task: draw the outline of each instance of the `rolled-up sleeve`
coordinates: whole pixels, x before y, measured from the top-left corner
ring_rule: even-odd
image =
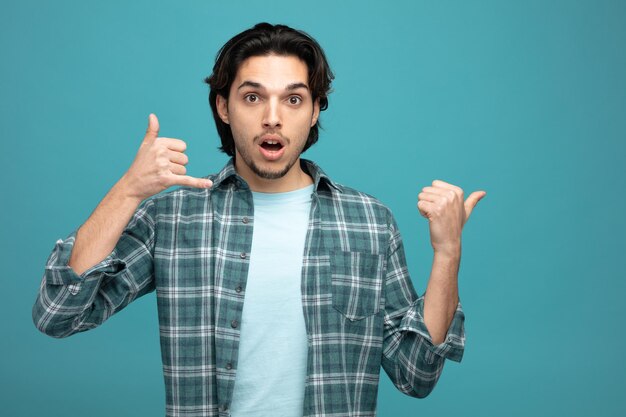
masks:
[[[382,367],[398,389],[407,395],[422,398],[428,395],[435,386],[442,372],[445,359],[461,362],[465,343],[464,322],[464,314],[459,302],[445,339],[442,343],[434,345],[423,318],[424,296],[418,297],[410,278],[407,267],[402,240],[393,217],[390,223],[390,242],[388,250],[385,284],[384,338]]]
[[[114,314],[120,311],[137,298],[154,291],[153,260],[155,237],[155,203],[150,199],[142,202],[127,225],[112,252],[104,259],[78,276],[68,264],[76,238],[77,229],[63,239],[58,239],[46,262],[43,276],[32,312],[33,322],[40,331],[52,337],[61,338],[97,327]]]

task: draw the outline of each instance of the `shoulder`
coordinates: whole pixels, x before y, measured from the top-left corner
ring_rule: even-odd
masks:
[[[333,202],[335,210],[339,210],[362,213],[362,215],[370,221],[380,224],[385,224],[389,225],[393,223],[393,214],[389,207],[372,195],[337,182],[338,189],[334,189],[328,196]]]
[[[384,209],[388,210],[387,206],[384,205],[379,199],[372,195],[340,183],[336,183],[340,188],[340,192],[334,193],[336,198],[347,201],[354,202],[358,204],[362,204],[374,206]]]

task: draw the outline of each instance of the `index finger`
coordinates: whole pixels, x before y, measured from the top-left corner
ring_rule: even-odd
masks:
[[[158,140],[163,142],[167,148],[176,151],[180,152],[184,152],[186,148],[186,143],[182,140],[173,138],[161,137],[157,137]]]
[[[461,188],[455,185],[446,182],[441,180],[440,180],[435,179],[432,183],[433,186],[438,187],[450,189],[455,191],[458,193],[462,193],[463,191]]]

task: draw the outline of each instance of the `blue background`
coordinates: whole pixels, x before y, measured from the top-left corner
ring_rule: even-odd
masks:
[[[460,292],[466,314],[467,347],[462,364],[448,363],[437,388],[422,401],[400,394],[382,371],[378,409],[380,417],[425,415],[510,416],[617,416],[626,413],[626,378],[623,293],[626,289],[625,269],[626,9],[625,1],[507,1],[372,2],[358,1],[172,2],[99,2],[37,1],[3,2],[0,20],[0,66],[1,210],[3,296],[0,305],[0,403],[5,416],[156,416],[164,414],[164,388],[160,356],[155,293],[140,299],[97,329],[59,340],[38,333],[30,317],[46,259],[55,243],[83,223],[109,189],[130,166],[145,132],[149,112],[158,114],[162,135],[186,140],[190,175],[201,176],[221,169],[227,157],[217,151],[218,139],[207,100],[208,88],[202,81],[210,72],[218,48],[232,36],[260,21],[285,23],[311,33],[325,49],[336,77],[320,141],[305,156],[315,160],[336,180],[375,195],[393,209],[403,234],[413,280],[420,294],[425,288],[432,260],[427,221],[415,209],[419,190],[437,178],[461,186],[467,194],[484,188],[488,194],[475,209],[463,232]]]

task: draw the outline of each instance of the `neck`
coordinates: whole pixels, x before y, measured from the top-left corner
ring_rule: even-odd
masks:
[[[241,157],[235,157],[235,167],[237,172],[248,184],[251,190],[255,192],[272,193],[276,193],[293,191],[307,186],[313,183],[313,179],[306,173],[302,170],[299,157],[287,173],[282,177],[275,179],[268,179],[261,177],[254,172],[243,162]]]

